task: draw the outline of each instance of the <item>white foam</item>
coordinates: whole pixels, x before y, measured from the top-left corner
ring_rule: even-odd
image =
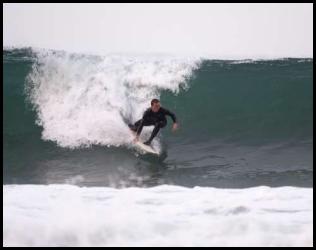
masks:
[[[188,88],[186,80],[198,65],[200,60],[165,57],[137,57],[109,56],[103,57],[71,54],[63,52],[44,51],[37,50],[37,61],[34,65],[31,73],[28,77],[27,91],[31,102],[37,110],[38,118],[37,123],[43,127],[42,139],[56,141],[59,146],[71,148],[96,144],[116,146],[128,144],[131,139],[131,134],[122,117],[129,119],[134,122],[142,117],[143,111],[150,106],[150,99],[159,98],[161,90],[169,90],[176,94],[182,89]],[[144,128],[145,135],[147,130]]]
[[[68,185],[52,185],[48,186],[32,185],[4,185],[3,222],[3,246],[313,246],[313,189],[309,188],[284,187],[278,188],[260,187],[245,189],[187,188],[163,185],[148,189],[136,188],[117,189],[100,187],[96,188],[84,188]]]

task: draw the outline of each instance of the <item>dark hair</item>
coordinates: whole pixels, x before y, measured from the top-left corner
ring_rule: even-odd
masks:
[[[151,104],[152,107],[154,103],[158,103],[161,102],[157,99],[152,99]]]

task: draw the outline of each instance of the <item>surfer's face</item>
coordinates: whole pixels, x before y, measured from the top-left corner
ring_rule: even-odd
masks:
[[[154,104],[151,106],[152,111],[154,112],[158,112],[160,108],[160,102],[156,103],[152,103]]]

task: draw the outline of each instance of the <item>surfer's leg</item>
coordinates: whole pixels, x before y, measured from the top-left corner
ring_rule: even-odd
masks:
[[[138,121],[133,124],[135,125],[132,124],[128,124],[129,128],[135,132],[136,132],[142,121],[142,119],[138,120]]]
[[[146,120],[140,119],[139,121],[135,122],[135,124],[134,125],[130,124],[128,125],[130,129],[134,131],[135,132],[137,132],[138,130],[139,134],[140,134],[142,130],[143,126],[148,126],[155,125],[152,121],[148,120]]]
[[[149,139],[145,142],[144,143],[144,144],[149,145],[152,141],[154,138],[158,133],[160,129],[161,128],[165,127],[167,123],[167,121],[160,121],[156,123],[155,122],[155,126]]]
[[[128,126],[132,131],[136,132],[137,128],[134,127],[136,126],[132,124],[128,124]]]

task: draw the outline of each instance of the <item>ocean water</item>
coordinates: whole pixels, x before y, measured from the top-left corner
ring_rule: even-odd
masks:
[[[4,93],[3,126],[4,246],[13,246],[225,246],[312,246],[313,211],[313,59],[291,58],[268,60],[213,60],[202,58],[149,55],[144,56],[118,55],[99,56],[26,48],[26,49],[3,49]],[[152,144],[160,153],[159,157],[145,154],[133,147],[127,123],[139,120],[153,98],[159,98],[163,106],[176,113],[179,121],[179,131],[171,133],[171,119]],[[140,139],[145,140],[150,134],[152,127],[145,127]]]

